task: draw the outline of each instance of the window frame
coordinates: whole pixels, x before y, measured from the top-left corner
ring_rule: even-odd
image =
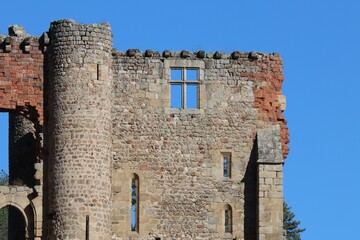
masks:
[[[170,108],[175,109],[199,109],[200,107],[200,69],[197,67],[170,67],[170,81],[169,79],[170,85]],[[181,86],[181,97],[180,101],[181,103],[181,107],[173,107],[172,105],[172,101],[173,99],[171,95],[172,95],[172,86],[176,86],[175,85]],[[187,96],[188,98],[187,87],[190,86],[196,86],[196,107],[188,107]],[[172,71],[175,70],[181,70],[181,78],[180,80],[174,79],[172,79]],[[187,74],[188,70],[196,70],[196,79],[194,80],[189,80]]]

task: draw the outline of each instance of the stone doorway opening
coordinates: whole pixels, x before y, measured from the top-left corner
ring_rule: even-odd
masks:
[[[15,240],[21,240],[30,239],[27,237],[26,230],[26,223],[25,218],[22,212],[17,208],[13,206],[9,205],[6,206],[0,209],[0,239]]]

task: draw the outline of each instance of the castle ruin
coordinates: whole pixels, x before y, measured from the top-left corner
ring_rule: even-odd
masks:
[[[108,24],[78,24],[70,19],[51,22],[50,30],[39,37],[28,36],[20,26],[9,27],[9,35],[0,35],[0,111],[9,113],[9,186],[0,186],[0,208],[10,206],[9,221],[16,220],[9,233],[16,231],[26,239],[90,239],[94,240],[123,239],[215,239],[276,240],[283,239],[283,162],[288,153],[288,130],[282,113],[286,103],[281,91],[283,79],[280,54],[248,53],[234,52],[228,55],[218,51],[214,53],[182,51],[178,52],[148,50],[144,52],[134,49],[121,52],[112,48],[112,33]]]

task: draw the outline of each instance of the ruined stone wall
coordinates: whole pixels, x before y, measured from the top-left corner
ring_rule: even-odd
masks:
[[[43,102],[44,80],[44,51],[46,50],[44,36],[40,38],[30,36],[19,26],[11,26],[9,29],[9,35],[0,35],[0,111],[9,112],[9,170],[10,186],[0,186],[0,207],[10,206],[16,206],[22,214],[26,222],[26,234],[32,239],[41,239],[43,222],[43,160],[42,156],[43,138],[44,106]],[[9,221],[17,221],[16,217]]]
[[[32,37],[28,35],[23,31],[18,31],[16,32],[11,32],[12,35],[0,35],[0,110],[18,110],[33,120],[38,121],[41,126],[43,122],[43,97],[44,79],[43,68],[44,64],[43,45],[39,37]],[[31,113],[32,110],[35,114]]]
[[[88,230],[90,239],[246,239],[277,240],[282,238],[282,163],[288,152],[289,133],[282,112],[285,108],[285,99],[281,91],[283,79],[282,62],[279,54],[247,53],[234,52],[230,55],[219,52],[206,54],[203,50],[193,53],[188,51],[176,52],[165,51],[161,53],[149,50],[143,53],[133,49],[123,52],[112,49],[112,35],[108,24],[81,25],[69,19],[51,23],[50,31],[41,37],[30,37],[19,27],[12,28],[9,36],[0,36],[0,111],[10,111],[13,115],[13,137],[14,143],[28,133],[36,138],[36,157],[33,168],[29,165],[28,177],[36,176],[34,182],[28,186],[0,187],[0,207],[17,204],[33,230],[29,230],[36,240],[44,237],[58,239],[85,239]],[[199,107],[194,109],[175,109],[170,107],[170,82],[171,68],[196,68],[199,73]],[[131,227],[131,178],[138,176],[138,191],[139,227],[133,231]],[[231,177],[223,177],[223,156],[231,156]],[[225,232],[225,210],[232,210],[232,230]],[[87,215],[90,220],[87,229],[86,224]],[[45,169],[41,163],[45,156]],[[25,211],[31,207],[31,214]]]
[[[14,159],[10,164],[10,172],[18,172],[15,174],[11,174],[10,178],[19,179],[29,186],[40,185],[43,180],[42,158],[41,154],[43,133],[44,111],[44,54],[48,40],[46,36],[38,37],[29,36],[20,26],[11,26],[9,29],[9,35],[0,35],[0,111],[10,112],[10,134],[9,138],[10,148],[10,158]],[[28,156],[32,158],[31,160],[24,160],[23,156]],[[30,171],[20,170],[19,165],[29,170]],[[26,165],[20,164],[21,161],[25,161]],[[27,165],[31,161],[33,166]]]
[[[281,76],[282,63],[278,54],[242,53],[235,52],[231,56],[218,53],[205,56],[200,53],[170,53],[166,51],[162,55],[149,51],[142,53],[131,49],[127,53],[114,52],[114,99],[112,112],[113,134],[113,234],[119,238],[129,236],[137,237],[152,236],[164,239],[209,239],[232,238],[244,239],[244,232],[248,232],[247,240],[256,238],[256,226],[250,226],[244,213],[257,214],[256,203],[245,202],[245,186],[248,192],[257,192],[256,176],[258,172],[252,171],[256,178],[246,177],[249,162],[257,131],[265,126],[279,124],[287,132],[281,113]],[[170,109],[170,67],[189,67],[198,68],[200,72],[200,109]],[[140,178],[140,200],[139,233],[131,231],[130,201],[131,197],[131,177],[135,172]],[[233,233],[224,233],[224,209],[225,205],[230,205],[233,212]],[[232,178],[223,177],[222,153],[231,153],[232,165]],[[283,134],[283,145],[287,144],[287,134]],[[244,226],[255,228],[255,231],[244,230]],[[266,98],[267,103],[259,102]]]

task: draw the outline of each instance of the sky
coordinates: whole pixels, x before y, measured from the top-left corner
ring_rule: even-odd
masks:
[[[51,20],[70,18],[82,23],[93,23],[110,22],[114,37],[114,47],[122,51],[132,48],[137,48],[143,51],[150,49],[161,51],[167,49],[179,51],[185,49],[194,51],[202,49],[209,53],[218,50],[229,53],[235,50],[246,52],[255,50],[268,53],[279,52],[283,58],[285,79],[282,93],[287,96],[287,108],[284,113],[291,133],[290,152],[284,165],[284,191],[285,199],[306,231],[302,235],[302,240],[325,240],[356,239],[360,213],[360,192],[359,181],[360,158],[355,154],[360,144],[360,108],[355,106],[360,103],[360,13],[360,2],[356,0],[245,0],[150,0],[104,0],[100,1],[88,0],[38,0],[30,1],[18,0],[5,4],[0,16],[0,34],[6,34],[8,25],[20,24],[32,35],[39,35],[48,30]],[[0,127],[0,137],[6,137],[5,127]],[[6,155],[6,150],[1,146],[0,155]],[[4,122],[1,118],[6,114],[0,114],[0,125]]]

